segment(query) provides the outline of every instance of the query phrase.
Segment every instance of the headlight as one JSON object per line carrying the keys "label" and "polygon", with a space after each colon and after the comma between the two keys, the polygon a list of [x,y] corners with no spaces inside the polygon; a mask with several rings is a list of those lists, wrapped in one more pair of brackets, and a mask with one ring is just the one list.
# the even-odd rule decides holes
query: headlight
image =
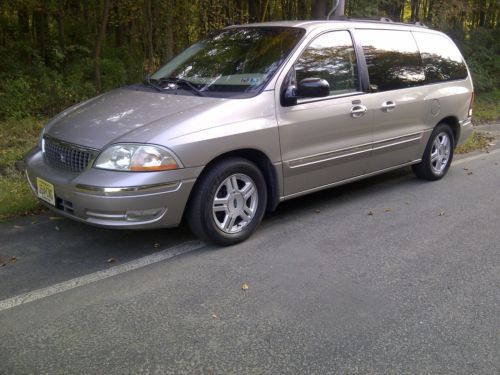
{"label": "headlight", "polygon": [[128,144],[116,144],[108,148],[101,153],[97,159],[94,166],[101,169],[128,171],[161,171],[178,169],[179,166],[176,160],[169,151],[162,147],[154,145]]}

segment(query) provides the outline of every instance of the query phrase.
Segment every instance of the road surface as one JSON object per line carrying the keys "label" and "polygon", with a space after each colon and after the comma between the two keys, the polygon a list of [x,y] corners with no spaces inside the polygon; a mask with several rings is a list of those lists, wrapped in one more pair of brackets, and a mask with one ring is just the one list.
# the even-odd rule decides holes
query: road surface
{"label": "road surface", "polygon": [[19,219],[0,225],[0,255],[7,264],[0,268],[0,374],[386,374],[391,373],[500,374],[500,149],[489,152],[476,154],[455,161],[445,179],[431,183],[418,180],[406,169],[283,203],[275,214],[266,218],[255,235],[243,244],[223,249],[198,242],[185,228],[142,232],[97,229],[47,214]]}

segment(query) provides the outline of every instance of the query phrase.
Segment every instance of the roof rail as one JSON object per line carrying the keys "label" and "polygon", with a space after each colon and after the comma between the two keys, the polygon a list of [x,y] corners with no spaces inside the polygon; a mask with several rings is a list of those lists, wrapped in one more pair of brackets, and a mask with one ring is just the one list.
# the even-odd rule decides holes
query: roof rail
{"label": "roof rail", "polygon": [[427,26],[421,22],[419,21],[418,21],[414,23],[400,22],[396,22],[391,19],[387,17],[375,18],[368,18],[370,17],[362,18],[353,18],[346,16],[335,16],[330,18],[330,20],[337,21],[349,21],[362,22],[385,23],[390,23],[395,25],[416,26],[427,28]]}

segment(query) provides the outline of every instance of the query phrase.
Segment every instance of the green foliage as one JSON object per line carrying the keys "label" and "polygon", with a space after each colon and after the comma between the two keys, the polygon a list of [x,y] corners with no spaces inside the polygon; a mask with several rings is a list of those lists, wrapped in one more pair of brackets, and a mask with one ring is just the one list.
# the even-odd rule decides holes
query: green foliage
{"label": "green foliage", "polygon": [[495,121],[500,121],[500,88],[490,92],[481,93],[480,92],[475,101],[473,113],[474,113],[473,118],[475,123],[485,123]]}
{"label": "green foliage", "polygon": [[475,89],[478,91],[489,91],[500,87],[500,29],[498,28],[491,30],[483,28],[478,28],[470,32],[468,37],[462,44],[463,51],[473,76]]}
{"label": "green foliage", "polygon": [[43,121],[30,118],[26,118],[22,120],[9,120],[0,123],[0,221],[4,220],[12,216],[32,213],[41,209],[26,180],[24,173],[16,168],[16,163],[22,160],[24,156],[37,142],[42,127]]}
{"label": "green foliage", "polygon": [[[5,1],[0,13],[0,55],[2,59],[0,73],[0,119],[20,119],[27,116],[52,116],[66,107],[95,95],[96,70],[94,64],[99,63],[102,91],[142,80],[146,72],[151,73],[183,49],[214,29],[237,23],[243,23],[253,20],[308,19],[322,6],[328,12],[331,2],[327,0],[197,0],[190,1],[152,0],[141,2],[131,0],[111,1],[111,8],[105,23],[103,11],[106,0],[87,2],[61,2],[54,0],[40,0],[20,1]],[[346,14],[353,17],[389,17],[396,21],[401,20],[410,21],[421,20],[450,34],[461,46],[474,78],[476,91],[490,91],[500,86],[500,30],[497,17],[500,4],[494,0],[436,0],[432,1],[388,0],[346,0]],[[100,54],[96,56],[98,35],[102,26],[106,27],[101,42]]]}

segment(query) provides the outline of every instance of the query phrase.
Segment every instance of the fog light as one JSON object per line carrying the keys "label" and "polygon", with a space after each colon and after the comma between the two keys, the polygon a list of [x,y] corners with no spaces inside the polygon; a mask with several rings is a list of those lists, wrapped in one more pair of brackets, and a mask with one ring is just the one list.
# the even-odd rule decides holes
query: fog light
{"label": "fog light", "polygon": [[154,208],[156,209],[140,210],[131,210],[126,212],[126,220],[129,221],[146,221],[153,220],[161,216],[166,210],[165,208]]}

